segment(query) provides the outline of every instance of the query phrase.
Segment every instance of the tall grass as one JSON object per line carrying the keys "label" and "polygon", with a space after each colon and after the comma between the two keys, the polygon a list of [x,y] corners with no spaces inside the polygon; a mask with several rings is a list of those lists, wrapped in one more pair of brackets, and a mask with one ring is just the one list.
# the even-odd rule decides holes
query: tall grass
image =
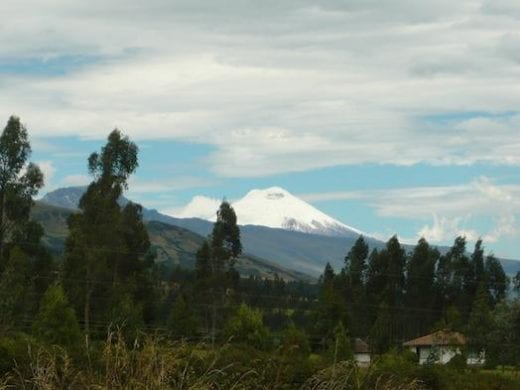
{"label": "tall grass", "polygon": [[[258,376],[257,371],[252,368],[245,369],[232,363],[222,364],[224,360],[219,351],[225,351],[225,348],[215,349],[203,343],[192,345],[184,342],[170,343],[159,337],[146,336],[128,343],[119,331],[109,332],[105,341],[100,347],[91,347],[87,350],[82,351],[81,356],[71,357],[63,348],[40,346],[35,349],[31,346],[27,351],[27,363],[22,366],[15,361],[13,370],[0,379],[0,389],[127,389],[131,390],[146,389],[233,389],[237,390],[250,388]],[[93,360],[92,366],[86,362]]]}
{"label": "tall grass", "polygon": [[518,389],[519,381],[512,378],[500,377],[484,371],[459,371],[441,366],[421,367],[398,354],[390,354],[383,356],[367,368],[360,368],[354,362],[344,361],[323,369],[326,360],[312,359],[303,355],[298,357],[294,351],[260,351],[250,346],[230,343],[214,347],[205,343],[172,342],[157,335],[147,335],[128,342],[120,331],[109,332],[105,340],[71,353],[61,348],[33,343],[27,345],[24,355],[17,355],[9,372],[0,378],[0,389],[67,389],[76,390],[121,389],[138,390],[142,389],[215,390],[219,389],[240,390],[250,389],[269,390],[299,389],[306,390],[367,390],[476,389]]}
{"label": "tall grass", "polygon": [[303,390],[344,390],[342,389],[354,390],[421,390],[426,388],[418,379],[407,379],[391,374],[378,372],[370,367],[368,368],[359,368],[353,361],[343,361],[319,372],[310,378],[302,387]]}

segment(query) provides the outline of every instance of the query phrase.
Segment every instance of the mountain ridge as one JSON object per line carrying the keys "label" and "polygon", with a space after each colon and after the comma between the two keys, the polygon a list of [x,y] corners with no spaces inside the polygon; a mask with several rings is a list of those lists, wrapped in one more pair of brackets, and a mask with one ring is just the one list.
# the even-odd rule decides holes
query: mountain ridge
{"label": "mountain ridge", "polygon": [[[146,220],[145,225],[149,233],[151,244],[157,255],[156,262],[169,271],[176,266],[193,269],[195,265],[196,252],[204,242],[204,237],[188,229],[154,220]],[[44,242],[54,255],[61,255],[68,232],[67,225],[67,218],[76,210],[51,205],[37,200],[31,211],[31,217],[43,226],[45,234],[43,238]],[[298,280],[311,281],[316,280],[311,276],[295,270],[288,269],[271,261],[244,252],[239,258],[236,264],[236,268],[242,276],[253,275],[263,277],[272,278],[275,274],[286,280]]]}
{"label": "mountain ridge", "polygon": [[[292,231],[283,229],[252,225],[240,226],[242,243],[245,252],[262,259],[266,259],[287,269],[294,270],[316,277],[322,273],[326,263],[330,263],[334,269],[339,270],[344,266],[344,258],[359,235],[354,234],[347,236],[330,236]],[[143,208],[143,218],[148,221],[157,221],[183,228],[204,237],[210,234],[213,226],[212,222],[197,218],[178,218],[163,214],[154,209]],[[500,259],[506,273],[513,276],[520,269],[520,261],[509,259]],[[385,247],[386,243],[377,239],[364,236],[371,249],[381,249]],[[403,244],[404,250],[409,251],[413,249],[412,245]],[[45,197],[41,200],[49,199],[59,203],[58,197]],[[66,189],[60,189],[62,195],[67,195]],[[443,252],[447,251],[448,247],[438,247]],[[127,198],[122,198],[121,203],[129,202]],[[71,187],[73,192],[78,187]],[[71,199],[70,195],[64,199]],[[66,205],[68,200],[64,201]]]}

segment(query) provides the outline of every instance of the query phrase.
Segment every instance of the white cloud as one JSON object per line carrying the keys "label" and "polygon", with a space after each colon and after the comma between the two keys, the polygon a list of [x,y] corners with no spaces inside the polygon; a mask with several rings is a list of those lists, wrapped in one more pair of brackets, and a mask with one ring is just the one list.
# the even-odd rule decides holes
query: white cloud
{"label": "white cloud", "polygon": [[488,177],[481,177],[466,184],[448,186],[433,186],[394,188],[381,190],[351,191],[303,194],[299,196],[308,201],[315,202],[331,200],[343,200],[356,199],[363,200],[376,209],[378,215],[384,217],[397,217],[413,219],[430,219],[432,214],[450,217],[456,217],[467,214],[489,216],[520,212],[520,185],[509,184],[505,185],[494,184]]}
{"label": "white cloud", "polygon": [[52,180],[56,172],[56,168],[53,163],[52,161],[37,161],[36,164],[38,165],[44,176],[44,181],[46,189],[52,187]]}
{"label": "white cloud", "polygon": [[459,217],[453,218],[448,218],[444,217],[440,218],[435,215],[433,217],[433,223],[431,226],[427,225],[422,228],[418,233],[418,237],[424,237],[429,241],[435,243],[447,242],[458,236],[464,236],[468,241],[473,242],[477,240],[481,236],[474,230],[465,228],[464,225],[467,224],[466,218]]}
{"label": "white cloud", "polygon": [[495,224],[495,228],[488,232],[484,237],[484,241],[493,243],[498,242],[501,238],[506,237],[520,237],[520,226],[518,225],[516,216],[511,214],[508,215],[504,214],[499,217]]}
{"label": "white cloud", "polygon": [[[416,221],[424,221],[424,225],[418,230],[416,238],[405,240],[412,241],[423,236],[433,243],[444,243],[451,240],[456,236],[463,235],[471,242],[481,237],[487,242],[494,243],[504,237],[514,237],[520,235],[520,227],[517,221],[520,216],[520,185],[498,185],[486,177],[481,177],[471,182],[462,185],[398,188],[381,190],[351,191],[303,194],[299,197],[311,202],[316,202],[334,200],[360,200],[374,208],[377,215],[381,217],[405,219]],[[476,228],[480,219],[491,220],[486,231]],[[378,236],[388,237],[392,234],[385,233]]]}
{"label": "white cloud", "polygon": [[129,188],[129,197],[135,194],[166,193],[186,189],[208,187],[216,184],[215,180],[196,177],[177,177],[171,180],[143,180],[135,177],[131,177],[128,182]]}
{"label": "white cloud", "polygon": [[[0,58],[6,63],[25,63],[27,68],[44,68],[43,62],[58,68],[66,64],[64,73],[1,76],[0,116],[6,117],[16,111],[36,136],[61,135],[102,138],[116,125],[137,140],[172,138],[212,144],[216,149],[207,160],[218,176],[260,176],[345,164],[379,163],[402,164],[471,164],[478,162],[520,165],[519,114],[514,115],[520,105],[519,69],[520,24],[514,2],[437,1],[426,4],[408,0],[336,2],[263,2],[260,6],[237,2],[231,6],[225,1],[106,1],[72,2],[61,0],[15,2],[3,0],[0,11],[9,16],[0,39]],[[473,113],[471,119],[459,113]]]}
{"label": "white cloud", "polygon": [[74,175],[69,175],[63,178],[61,182],[62,187],[63,186],[83,186],[88,185],[91,181],[93,179],[85,175],[77,174],[72,174]]}

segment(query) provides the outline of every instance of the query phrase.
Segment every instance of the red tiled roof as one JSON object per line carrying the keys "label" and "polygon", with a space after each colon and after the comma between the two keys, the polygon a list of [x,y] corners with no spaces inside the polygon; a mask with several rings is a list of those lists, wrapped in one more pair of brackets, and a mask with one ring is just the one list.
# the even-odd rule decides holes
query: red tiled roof
{"label": "red tiled roof", "polygon": [[441,345],[466,345],[466,339],[464,335],[458,332],[449,331],[445,330],[441,330],[431,334],[420,337],[403,343],[403,346],[418,346]]}
{"label": "red tiled roof", "polygon": [[356,338],[354,341],[354,352],[357,353],[370,353],[369,345],[366,342],[359,338]]}

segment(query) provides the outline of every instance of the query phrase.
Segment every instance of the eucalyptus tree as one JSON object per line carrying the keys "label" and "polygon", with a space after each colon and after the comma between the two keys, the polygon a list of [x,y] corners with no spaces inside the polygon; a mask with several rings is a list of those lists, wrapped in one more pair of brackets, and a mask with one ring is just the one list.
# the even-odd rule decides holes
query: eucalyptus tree
{"label": "eucalyptus tree", "polygon": [[439,251],[435,248],[430,246],[425,238],[421,238],[418,242],[413,251],[407,264],[406,280],[405,303],[408,317],[406,323],[411,336],[422,334],[430,330],[431,326],[436,319],[434,315],[435,293],[434,278],[436,266],[440,256]]}
{"label": "eucalyptus tree", "polygon": [[34,203],[33,198],[43,186],[43,174],[37,165],[28,161],[31,151],[27,130],[18,117],[10,116],[0,138],[0,324],[3,328],[10,327],[17,327],[20,318],[34,314],[40,297],[46,289],[50,278],[52,262],[52,258],[40,240],[43,235],[43,229],[37,222],[30,220],[30,212]]}
{"label": "eucalyptus tree", "polygon": [[154,262],[150,250],[150,241],[142,219],[142,207],[130,202],[122,208],[117,201],[128,186],[128,179],[138,166],[138,147],[117,129],[110,133],[106,144],[99,153],[92,153],[88,159],[88,171],[94,178],[79,202],[80,212],[71,216],[68,221],[69,233],[65,245],[63,272],[63,284],[71,302],[74,302],[84,325],[85,334],[89,335],[93,321],[104,326],[110,321],[122,321],[139,322],[153,297],[153,283],[151,277]]}
{"label": "eucalyptus tree", "polygon": [[362,336],[367,325],[366,305],[366,294],[367,260],[369,248],[363,236],[359,236],[345,258],[344,279],[344,293],[351,320],[350,328],[355,336]]}
{"label": "eucalyptus tree", "polygon": [[27,130],[16,116],[11,116],[0,137],[0,270],[9,246],[15,245],[23,242],[29,232],[35,228],[30,219],[30,211],[33,204],[33,198],[43,186],[43,174],[37,165],[28,161],[31,151]]}
{"label": "eucalyptus tree", "polygon": [[233,208],[227,201],[223,201],[220,206],[217,212],[217,219],[213,227],[211,235],[204,242],[196,254],[196,287],[199,298],[204,305],[208,305],[210,312],[206,311],[210,321],[212,341],[214,342],[217,322],[217,307],[224,305],[224,298],[228,289],[235,289],[238,284],[239,275],[235,269],[234,265],[238,257],[242,252],[242,246],[240,236],[240,230],[237,224],[237,217]]}

